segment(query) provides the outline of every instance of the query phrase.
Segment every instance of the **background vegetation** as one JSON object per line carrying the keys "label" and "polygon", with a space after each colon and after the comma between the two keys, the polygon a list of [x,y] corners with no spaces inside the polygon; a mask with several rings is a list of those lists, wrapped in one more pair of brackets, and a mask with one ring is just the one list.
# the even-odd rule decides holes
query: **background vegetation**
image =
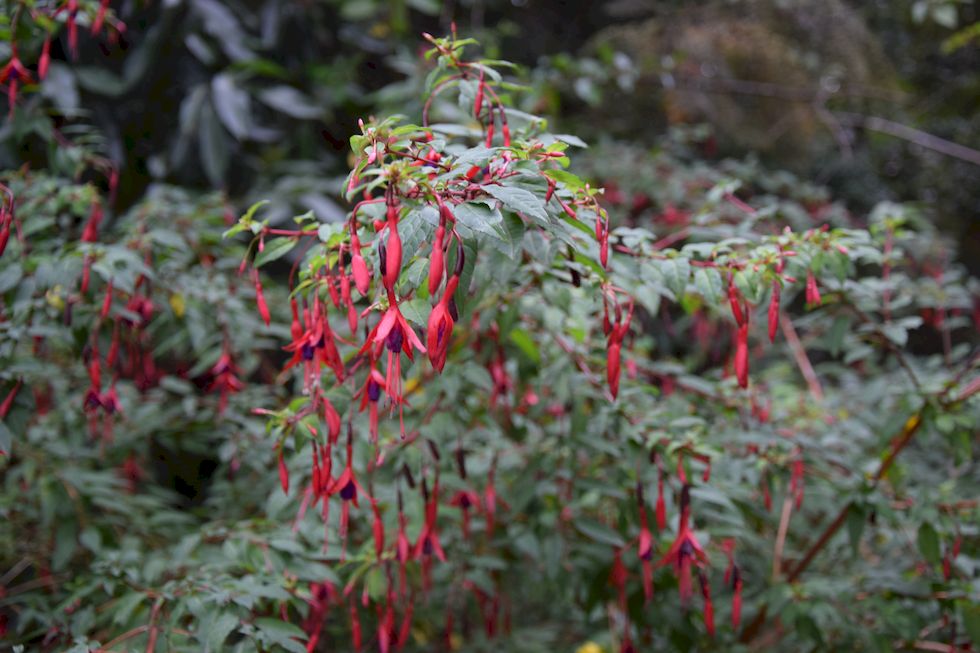
{"label": "background vegetation", "polygon": [[[980,648],[978,325],[980,321],[980,6],[944,0],[873,2],[619,0],[612,2],[178,0],[155,2],[0,0],[0,80],[11,102],[0,136],[0,637],[17,650],[580,650],[972,650]],[[431,350],[429,319],[444,295],[457,313],[442,375],[422,354],[400,356],[402,393],[386,368],[377,434],[386,460],[376,461],[363,343],[391,302]],[[500,109],[474,114],[475,76],[439,86],[458,67],[420,34],[448,35],[477,39],[459,55],[499,72]],[[286,369],[319,301],[340,352],[340,369]],[[387,279],[377,244],[392,245],[383,212],[352,213],[353,199],[380,198],[388,185],[400,203],[404,261],[397,285]],[[449,202],[459,245],[447,246],[446,282],[466,249],[456,294],[427,286],[439,213],[436,196]],[[372,283],[356,287],[350,226],[361,236]],[[336,481],[349,463],[363,486],[357,508]],[[425,537],[438,527],[445,563]],[[338,441],[325,399],[344,423]]]}

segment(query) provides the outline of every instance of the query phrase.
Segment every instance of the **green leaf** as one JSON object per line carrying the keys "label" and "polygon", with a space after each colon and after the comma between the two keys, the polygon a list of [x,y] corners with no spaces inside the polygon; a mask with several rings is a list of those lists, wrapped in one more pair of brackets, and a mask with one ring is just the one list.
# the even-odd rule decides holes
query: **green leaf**
{"label": "green leaf", "polygon": [[690,264],[687,258],[675,258],[666,260],[661,262],[660,268],[664,276],[665,283],[678,300],[682,298],[685,292],[690,275]]}
{"label": "green leaf", "polygon": [[297,653],[306,653],[306,648],[296,638],[305,641],[307,636],[304,631],[292,624],[273,618],[264,617],[256,619],[255,624],[260,633],[260,637],[270,643],[277,644],[290,651]]}
{"label": "green leaf", "polygon": [[278,238],[266,244],[263,251],[256,256],[253,265],[257,268],[262,266],[272,261],[279,259],[295,247],[298,241],[293,238]]}
{"label": "green leaf", "polygon": [[925,559],[932,564],[938,564],[941,560],[941,555],[939,537],[936,531],[932,525],[928,523],[924,523],[920,525],[918,532],[917,541],[919,550]]}
{"label": "green leaf", "polygon": [[429,314],[431,310],[428,300],[420,298],[414,298],[414,299],[404,302],[399,305],[399,309],[407,320],[423,328],[427,326]]}
{"label": "green leaf", "polygon": [[544,172],[546,176],[560,183],[573,192],[585,188],[585,183],[581,178],[574,174],[564,170],[557,169],[555,170],[548,170]]}
{"label": "green leaf", "polygon": [[543,199],[524,189],[504,186],[489,185],[481,187],[486,193],[499,200],[510,210],[527,215],[544,224],[548,224],[548,217],[545,210]]}
{"label": "green leaf", "polygon": [[698,291],[709,305],[714,306],[720,306],[724,299],[724,285],[720,274],[716,268],[702,268],[697,269],[695,273],[695,284]]}
{"label": "green leaf", "polygon": [[959,601],[958,604],[964,627],[975,648],[980,647],[980,604],[968,601]]}
{"label": "green leaf", "polygon": [[208,653],[223,650],[224,643],[228,636],[239,625],[240,620],[234,613],[224,612],[216,618],[205,632],[205,651]]}
{"label": "green leaf", "polygon": [[516,328],[510,331],[509,338],[528,358],[536,364],[540,364],[540,353],[536,344],[530,335],[524,329]]}
{"label": "green leaf", "polygon": [[866,517],[863,511],[857,505],[852,505],[848,511],[846,519],[846,525],[853,556],[857,555],[858,549],[866,522]]}
{"label": "green leaf", "polygon": [[465,202],[457,205],[452,209],[458,223],[476,232],[490,237],[496,240],[502,240],[505,236],[503,229],[503,218],[501,212],[496,208],[490,208],[485,203],[471,202]]}
{"label": "green leaf", "polygon": [[619,533],[602,523],[591,519],[583,518],[575,520],[575,527],[583,534],[594,541],[616,547],[621,547],[625,545],[625,542]]}
{"label": "green leaf", "polygon": [[255,215],[260,208],[270,203],[270,201],[266,199],[263,199],[251,205],[242,217],[241,220],[245,222],[249,222],[254,219]]}

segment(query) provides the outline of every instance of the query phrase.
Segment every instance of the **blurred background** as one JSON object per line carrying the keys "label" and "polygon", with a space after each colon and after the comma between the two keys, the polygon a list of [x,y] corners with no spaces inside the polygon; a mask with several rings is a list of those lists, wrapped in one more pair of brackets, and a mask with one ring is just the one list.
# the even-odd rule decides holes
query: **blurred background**
{"label": "blurred background", "polygon": [[[980,3],[962,0],[730,0],[686,2],[668,0],[560,1],[510,0],[332,0],[326,1],[132,0],[114,8],[127,27],[116,43],[80,30],[79,62],[64,66],[66,43],[54,41],[49,82],[27,102],[51,106],[55,130],[108,156],[122,172],[118,209],[125,210],[154,180],[222,190],[239,206],[260,198],[277,198],[271,215],[281,219],[312,208],[322,220],[339,217],[344,210],[336,203],[357,118],[373,113],[418,113],[420,93],[404,75],[423,67],[421,32],[446,33],[454,21],[460,33],[478,38],[488,54],[520,63],[529,88],[522,97],[527,109],[556,119],[558,129],[584,135],[592,146],[589,169],[601,184],[604,168],[661,148],[686,148],[687,156],[708,162],[734,157],[790,173],[831,190],[829,194],[859,212],[884,199],[918,202],[944,232],[965,245],[960,257],[977,272],[980,250]],[[74,166],[77,150],[55,147],[45,127],[27,110],[0,130],[0,166]],[[638,205],[649,202],[638,189],[626,189]],[[614,204],[623,197],[614,183],[606,196]],[[652,182],[638,171],[637,184]]]}

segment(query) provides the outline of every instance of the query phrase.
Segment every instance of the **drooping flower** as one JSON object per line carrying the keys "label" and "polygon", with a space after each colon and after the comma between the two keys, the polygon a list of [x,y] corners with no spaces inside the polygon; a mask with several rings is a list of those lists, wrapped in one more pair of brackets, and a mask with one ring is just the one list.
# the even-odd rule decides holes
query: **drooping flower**
{"label": "drooping flower", "polygon": [[690,510],[689,485],[684,485],[681,495],[678,534],[665,556],[658,562],[657,567],[671,565],[678,576],[679,589],[682,603],[687,604],[692,592],[691,579],[692,568],[696,565],[701,566],[707,563],[707,554],[699,543],[690,527]]}
{"label": "drooping flower", "polygon": [[423,493],[425,497],[425,520],[413,551],[413,557],[424,562],[433,554],[442,562],[446,561],[445,553],[440,542],[437,524],[439,483],[436,477],[431,494],[428,490],[425,480],[423,480]]}
{"label": "drooping flower", "polygon": [[779,323],[781,286],[778,279],[773,281],[771,297],[768,309],[768,335],[771,343],[774,343]]}
{"label": "drooping flower", "polygon": [[450,500],[449,505],[461,509],[463,521],[462,527],[462,531],[464,539],[468,539],[470,530],[470,510],[479,510],[480,506],[480,499],[476,492],[469,490],[458,490]]}
{"label": "drooping flower", "polygon": [[723,541],[723,548],[728,558],[728,565],[725,572],[724,580],[725,584],[730,586],[733,590],[732,609],[732,623],[734,631],[738,629],[740,623],[742,600],[742,589],[743,581],[741,577],[740,570],[734,559],[734,555],[735,541],[730,538]]}
{"label": "drooping flower", "polygon": [[634,308],[632,298],[624,317],[621,308],[617,303],[615,307],[615,323],[609,323],[608,312],[604,310],[604,329],[607,333],[607,380],[613,400],[617,398],[621,368],[621,353],[622,343],[629,330]]}
{"label": "drooping flower", "polygon": [[289,487],[289,472],[284,457],[284,453],[280,445],[278,453],[278,472],[283,493],[288,495]]}
{"label": "drooping flower", "polygon": [[29,72],[19,59],[17,51],[16,45],[12,43],[11,48],[10,58],[7,64],[0,68],[0,84],[6,83],[8,86],[8,100],[10,113],[13,114],[20,83],[33,83],[33,79]]}
{"label": "drooping flower", "polygon": [[208,373],[213,377],[207,389],[208,393],[217,389],[220,393],[218,411],[220,415],[224,413],[229,395],[240,391],[244,388],[244,384],[238,377],[239,371],[232,358],[231,353],[226,343],[218,360]]}
{"label": "drooping flower", "polygon": [[699,571],[698,576],[702,594],[704,601],[704,620],[706,629],[709,635],[713,637],[715,633],[714,613],[710,590],[710,585],[705,574]]}
{"label": "drooping flower", "polygon": [[742,389],[747,388],[748,384],[748,324],[747,321],[738,327],[736,335],[736,347],[734,359],[734,367],[738,384]]}
{"label": "drooping flower", "polygon": [[743,300],[741,294],[734,281],[734,276],[730,276],[727,292],[733,316],[737,325],[741,327],[746,321],[747,313],[743,308]]}
{"label": "drooping flower", "polygon": [[383,282],[389,293],[393,292],[395,283],[399,275],[402,261],[402,244],[398,229],[398,221],[399,211],[397,205],[389,202],[386,215],[389,233],[385,248],[383,272]]}
{"label": "drooping flower", "polygon": [[808,270],[805,287],[805,298],[806,304],[810,307],[820,306],[821,302],[821,297],[815,276],[812,270]]}
{"label": "drooping flower", "polygon": [[404,438],[403,404],[404,400],[401,376],[401,352],[405,353],[413,361],[413,348],[424,354],[426,350],[414,330],[408,323],[400,311],[393,293],[389,293],[389,306],[379,322],[370,333],[360,352],[363,354],[376,345],[383,345],[388,351],[387,367],[383,386],[392,403],[392,409],[398,404],[402,434]]}
{"label": "drooping flower", "polygon": [[444,367],[454,325],[454,321],[449,308],[449,304],[458,285],[459,277],[454,274],[447,282],[445,292],[430,314],[427,331],[427,339],[428,355],[433,368],[441,373]]}
{"label": "drooping flower", "polygon": [[257,268],[252,270],[253,281],[255,289],[257,307],[260,316],[264,323],[269,326],[271,322],[271,317],[269,309],[265,299],[261,282]]}
{"label": "drooping flower", "polygon": [[328,497],[338,493],[342,501],[341,508],[341,517],[339,535],[342,541],[342,553],[346,553],[346,536],[348,531],[350,506],[358,507],[358,499],[359,493],[371,499],[357,479],[353,469],[353,433],[352,426],[348,422],[348,438],[346,451],[347,461],[344,470],[338,478],[327,488],[326,493]]}
{"label": "drooping flower", "polygon": [[[301,324],[298,330],[299,321],[294,318],[292,330],[293,341],[283,349],[294,354],[284,367],[284,371],[302,363],[304,371],[304,388],[309,393],[319,382],[319,371],[324,365],[332,369],[339,383],[345,376],[344,365],[336,346],[334,333],[330,326],[325,307],[320,301],[319,295],[315,293],[312,311],[304,308],[305,330]],[[297,331],[302,329],[297,338]]]}
{"label": "drooping flower", "polygon": [[321,583],[316,582],[310,583],[310,598],[306,600],[310,606],[310,610],[302,626],[308,637],[306,648],[308,653],[315,651],[320,638],[330,604],[336,600],[336,590],[328,580]]}

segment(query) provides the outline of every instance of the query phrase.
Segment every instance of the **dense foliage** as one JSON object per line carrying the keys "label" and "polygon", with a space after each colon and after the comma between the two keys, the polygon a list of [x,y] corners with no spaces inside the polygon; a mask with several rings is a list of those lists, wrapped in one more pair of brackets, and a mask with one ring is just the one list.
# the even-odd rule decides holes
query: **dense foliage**
{"label": "dense foliage", "polygon": [[[978,468],[980,284],[959,261],[957,246],[928,204],[842,201],[831,190],[748,157],[714,158],[714,128],[691,125],[626,141],[619,125],[592,125],[594,110],[568,111],[575,136],[535,112],[555,108],[568,80],[620,75],[616,98],[629,97],[631,68],[618,59],[543,60],[531,71],[487,55],[470,38],[417,36],[412,24],[449,7],[394,3],[372,32],[365,12],[383,3],[266,4],[257,11],[211,0],[115,10],[109,1],[7,2],[3,74],[11,110],[1,133],[8,169],[0,175],[0,637],[18,650],[124,651],[553,650],[971,650],[980,647],[980,472]],[[391,61],[403,77],[364,72],[384,38],[409,44]],[[337,39],[354,45],[327,62],[309,63]],[[487,34],[491,50],[508,41],[504,23]],[[329,118],[361,114],[347,129]]]}

